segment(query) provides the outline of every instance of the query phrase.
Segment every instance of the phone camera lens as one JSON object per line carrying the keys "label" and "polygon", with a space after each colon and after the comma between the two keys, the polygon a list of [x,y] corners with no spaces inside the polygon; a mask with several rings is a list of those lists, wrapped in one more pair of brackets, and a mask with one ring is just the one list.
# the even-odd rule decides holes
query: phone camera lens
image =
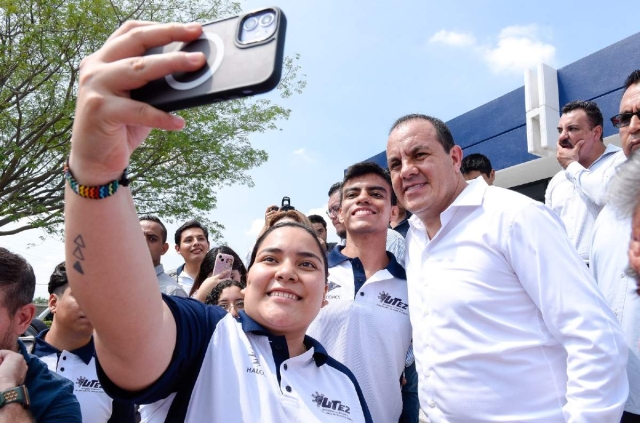
{"label": "phone camera lens", "polygon": [[251,17],[244,22],[243,26],[244,30],[249,31],[251,31],[255,29],[258,25],[258,21],[255,17]]}
{"label": "phone camera lens", "polygon": [[273,13],[268,13],[264,15],[263,15],[260,20],[260,25],[265,26],[267,26],[274,22],[275,16]]}

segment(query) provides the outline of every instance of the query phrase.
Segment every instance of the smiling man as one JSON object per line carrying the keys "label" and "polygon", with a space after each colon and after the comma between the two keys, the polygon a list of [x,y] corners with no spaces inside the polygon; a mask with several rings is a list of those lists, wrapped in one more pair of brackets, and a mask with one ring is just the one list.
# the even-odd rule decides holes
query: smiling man
{"label": "smiling man", "polygon": [[[625,333],[629,354],[627,369],[629,380],[629,396],[625,406],[623,422],[627,423],[640,421],[640,350],[638,344],[640,337],[640,298],[636,293],[636,279],[625,272],[629,264],[628,248],[632,221],[631,213],[619,213],[615,206],[622,194],[620,186],[617,191],[612,191],[610,200],[600,213],[594,225],[590,261],[593,274],[608,304],[613,310]],[[640,144],[640,70],[635,70],[625,81],[625,90],[619,106],[619,114],[611,118],[611,122],[619,131],[622,148],[626,157],[631,159],[633,152],[639,150]],[[633,184],[639,184],[636,180],[626,182]]]}
{"label": "smiling man", "polygon": [[199,272],[201,264],[206,254],[209,250],[208,231],[199,221],[192,220],[185,223],[176,230],[174,239],[176,252],[182,256],[186,263],[167,273],[169,276],[175,279],[185,292],[190,292],[195,279]]}
{"label": "smiling man", "polygon": [[615,173],[616,167],[626,159],[621,149],[613,144],[605,146],[603,142],[603,117],[598,105],[591,101],[574,101],[564,106],[558,126],[557,159],[563,169],[551,178],[545,194],[545,204],[554,210],[561,218],[567,230],[568,235],[583,260],[588,263],[593,224],[605,203],[605,193],[608,182]]}
{"label": "smiling man", "polygon": [[547,423],[572,421],[597,422],[614,421],[619,418],[628,393],[625,367],[626,347],[621,329],[597,289],[587,269],[567,237],[558,217],[545,206],[520,194],[493,186],[478,178],[467,184],[460,170],[462,153],[444,122],[430,116],[414,114],[402,117],[393,124],[387,144],[387,158],[394,189],[400,201],[413,214],[407,236],[406,264],[414,348],[419,379],[420,404],[432,422],[458,423],[508,421]]}
{"label": "smiling man", "polygon": [[329,291],[325,297],[328,302],[309,328],[309,334],[319,340],[327,349],[329,353],[353,371],[360,384],[374,422],[397,422],[402,411],[402,403],[400,379],[405,366],[406,355],[411,339],[405,271],[392,254],[386,251],[387,230],[392,214],[392,207],[396,202],[388,173],[375,163],[365,162],[355,164],[347,169],[342,186],[339,220],[346,230],[346,245],[337,247],[329,253]]}

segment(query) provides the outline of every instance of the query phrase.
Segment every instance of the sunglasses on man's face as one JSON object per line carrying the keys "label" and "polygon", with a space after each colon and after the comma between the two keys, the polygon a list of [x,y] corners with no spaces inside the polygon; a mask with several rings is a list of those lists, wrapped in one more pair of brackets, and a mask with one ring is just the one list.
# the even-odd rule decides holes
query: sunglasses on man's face
{"label": "sunglasses on man's face", "polygon": [[610,119],[612,123],[615,128],[620,128],[629,126],[632,118],[634,115],[640,119],[640,111],[633,113],[622,113],[614,116]]}

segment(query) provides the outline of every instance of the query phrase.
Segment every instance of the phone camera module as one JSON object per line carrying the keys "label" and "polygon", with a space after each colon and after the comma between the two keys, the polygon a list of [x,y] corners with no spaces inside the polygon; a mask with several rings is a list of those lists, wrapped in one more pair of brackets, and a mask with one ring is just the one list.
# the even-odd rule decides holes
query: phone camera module
{"label": "phone camera module", "polygon": [[243,29],[246,31],[253,31],[258,25],[258,19],[254,17],[251,17],[245,21],[243,25]]}
{"label": "phone camera module", "polygon": [[261,17],[260,21],[260,25],[263,26],[268,26],[273,23],[274,19],[275,21],[275,16],[273,13],[269,12]]}
{"label": "phone camera module", "polygon": [[240,28],[238,40],[241,44],[248,45],[265,41],[272,37],[276,32],[278,28],[278,19],[277,12],[273,9],[266,9],[252,14],[244,18],[240,24]]}

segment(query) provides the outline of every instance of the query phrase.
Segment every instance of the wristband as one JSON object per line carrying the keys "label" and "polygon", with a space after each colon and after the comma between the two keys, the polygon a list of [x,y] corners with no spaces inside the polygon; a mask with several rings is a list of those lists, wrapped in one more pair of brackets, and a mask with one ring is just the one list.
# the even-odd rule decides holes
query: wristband
{"label": "wristband", "polygon": [[128,186],[130,182],[127,176],[127,168],[125,168],[120,179],[112,181],[107,184],[98,186],[87,186],[79,184],[75,179],[75,178],[69,167],[69,162],[67,158],[64,168],[64,177],[68,182],[71,188],[74,192],[82,197],[92,199],[103,199],[115,194],[119,186]]}

